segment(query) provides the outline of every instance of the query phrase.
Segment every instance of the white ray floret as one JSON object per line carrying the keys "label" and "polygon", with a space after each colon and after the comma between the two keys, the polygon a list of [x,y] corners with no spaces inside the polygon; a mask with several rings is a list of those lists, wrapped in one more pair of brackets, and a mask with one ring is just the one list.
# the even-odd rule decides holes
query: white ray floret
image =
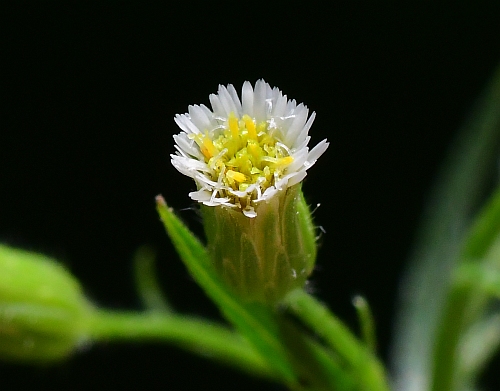
{"label": "white ray floret", "polygon": [[232,85],[220,86],[217,94],[210,95],[211,111],[206,105],[191,105],[186,114],[176,115],[175,121],[183,132],[174,136],[176,153],[171,155],[172,163],[177,170],[195,180],[198,190],[189,194],[191,198],[208,206],[221,206],[240,209],[247,217],[255,217],[258,204],[267,201],[281,192],[303,180],[308,170],[326,150],[329,144],[326,139],[320,142],[310,152],[308,147],[309,137],[308,132],[315,118],[314,112],[308,117],[308,108],[302,103],[297,105],[296,100],[289,100],[278,88],[272,88],[262,80],[258,80],[254,89],[248,81],[243,84],[241,99]]}

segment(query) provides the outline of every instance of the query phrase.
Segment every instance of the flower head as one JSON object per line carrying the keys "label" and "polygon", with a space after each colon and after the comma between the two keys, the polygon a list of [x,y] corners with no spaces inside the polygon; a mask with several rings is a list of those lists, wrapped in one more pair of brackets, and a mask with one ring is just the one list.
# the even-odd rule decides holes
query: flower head
{"label": "flower head", "polygon": [[195,180],[198,190],[189,194],[191,198],[208,206],[223,206],[240,210],[246,217],[256,217],[258,203],[267,202],[278,193],[302,181],[307,171],[325,151],[329,144],[325,139],[309,151],[308,144],[310,139],[308,132],[315,118],[315,113],[308,117],[308,108],[304,105],[288,99],[279,89],[273,88],[262,80],[258,80],[254,89],[248,81],[244,83],[240,99],[233,85],[220,86],[217,94],[210,95],[212,110],[204,105],[193,105],[188,107],[188,114],[176,115],[175,121],[183,131],[174,137],[177,153],[171,155],[172,163],[177,170]]}

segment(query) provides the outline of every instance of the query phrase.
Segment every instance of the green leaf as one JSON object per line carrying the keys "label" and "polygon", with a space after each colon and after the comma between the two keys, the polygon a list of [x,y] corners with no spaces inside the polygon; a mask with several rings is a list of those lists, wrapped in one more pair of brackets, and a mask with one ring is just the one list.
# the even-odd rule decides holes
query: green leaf
{"label": "green leaf", "polygon": [[473,226],[471,228],[471,233],[467,239],[463,254],[463,259],[473,261],[484,258],[488,252],[490,252],[493,245],[497,239],[500,232],[500,187],[498,187],[487,204],[476,219]]}
{"label": "green leaf", "polygon": [[280,341],[278,325],[275,321],[273,311],[266,306],[254,304],[244,304],[238,300],[219,278],[211,267],[209,254],[203,245],[175,215],[167,205],[163,197],[157,196],[157,208],[161,219],[176,249],[195,281],[204,289],[206,293],[219,307],[224,316],[237,327],[240,332],[254,345],[261,355],[274,370],[279,378],[286,383],[292,385],[296,383],[296,377],[292,367],[287,358],[287,353]]}
{"label": "green leaf", "polygon": [[312,330],[325,340],[344,363],[350,372],[353,379],[356,383],[359,390],[368,391],[388,391],[389,388],[384,369],[382,365],[379,361],[372,353],[368,347],[361,343],[343,323],[330,312],[328,308],[320,303],[312,296],[301,290],[295,290],[285,297],[286,303],[290,306],[290,310],[305,324],[309,326]]}
{"label": "green leaf", "polygon": [[500,298],[500,270],[493,270],[489,267],[481,264],[467,263],[458,268],[455,279],[455,283],[459,289],[464,289],[469,291],[473,291],[478,293],[486,298]]}
{"label": "green leaf", "polygon": [[477,375],[481,373],[486,367],[487,363],[491,359],[498,349],[500,345],[500,314],[496,313],[473,324],[463,336],[459,345],[459,356],[458,371],[463,378],[466,386],[472,386],[473,381],[477,380]]}
{"label": "green leaf", "polygon": [[[482,323],[489,300],[500,291],[500,187],[478,216],[472,227],[465,243],[461,257],[461,261],[454,274],[455,279],[448,295],[447,305],[443,314],[443,319],[440,325],[434,352],[434,374],[432,386],[435,391],[460,389],[478,375],[472,369],[464,367],[460,362],[466,360],[460,357],[460,347],[467,333],[471,340],[469,330],[476,329],[476,325]],[[477,336],[475,342],[479,345],[484,345]],[[485,333],[484,338],[490,338]],[[476,369],[481,365],[475,364]]]}
{"label": "green leaf", "polygon": [[357,312],[359,321],[360,322],[361,332],[364,341],[368,348],[374,353],[376,352],[377,342],[376,344],[375,324],[372,312],[369,305],[367,301],[364,297],[358,295],[353,298],[353,304]]}
{"label": "green leaf", "polygon": [[468,120],[461,130],[436,180],[410,259],[410,267],[401,285],[402,292],[392,360],[395,371],[395,386],[402,391],[427,389],[431,381],[432,372],[431,357],[437,331],[444,308],[453,270],[459,259],[463,241],[473,216],[485,194],[495,170],[500,142],[500,68],[498,68],[487,88],[478,101]]}
{"label": "green leaf", "polygon": [[149,246],[141,246],[136,252],[134,258],[134,272],[136,287],[142,301],[148,310],[168,313],[168,312],[172,311],[171,306],[163,294],[157,279],[154,267],[155,263],[155,253]]}
{"label": "green leaf", "polygon": [[313,391],[352,391],[357,390],[357,376],[353,376],[350,372],[346,370],[345,363],[334,353],[320,344],[317,340],[311,338],[301,325],[297,325],[285,316],[280,316],[278,320],[280,327],[280,335],[294,369],[300,379],[300,384],[306,390]]}

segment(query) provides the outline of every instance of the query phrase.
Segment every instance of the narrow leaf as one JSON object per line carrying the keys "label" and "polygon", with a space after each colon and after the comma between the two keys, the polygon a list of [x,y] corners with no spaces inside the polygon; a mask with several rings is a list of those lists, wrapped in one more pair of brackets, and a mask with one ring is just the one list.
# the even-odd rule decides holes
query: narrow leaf
{"label": "narrow leaf", "polygon": [[376,352],[376,344],[375,324],[373,316],[369,305],[367,301],[364,297],[358,295],[353,298],[353,304],[357,312],[360,325],[361,329],[361,334],[364,341],[368,348],[374,353]]}
{"label": "narrow leaf", "polygon": [[474,324],[481,323],[489,301],[499,290],[499,284],[498,275],[500,271],[500,190],[496,191],[472,225],[463,249],[459,264],[454,274],[455,278],[448,294],[446,305],[438,332],[433,357],[434,363],[432,389],[436,391],[457,389],[462,387],[469,382],[471,377],[479,375],[468,370],[466,374],[461,373],[459,346],[464,337],[463,336]]}
{"label": "narrow leaf", "polygon": [[443,310],[452,271],[459,257],[461,245],[471,220],[481,201],[491,179],[497,160],[500,141],[500,66],[459,133],[438,176],[421,225],[415,246],[411,255],[409,270],[401,285],[402,292],[392,359],[395,371],[395,384],[397,389],[403,391],[425,390],[429,387],[431,375],[431,364],[429,358],[432,354],[437,329]]}
{"label": "narrow leaf", "polygon": [[313,331],[323,338],[344,362],[356,380],[359,390],[368,391],[388,391],[389,389],[383,366],[367,347],[362,344],[343,323],[330,312],[328,308],[320,303],[312,296],[301,290],[295,290],[286,297],[286,301],[289,306],[291,311],[305,324],[309,326]]}
{"label": "narrow leaf", "polygon": [[176,249],[191,275],[207,294],[219,307],[226,318],[236,326],[239,330],[256,348],[262,356],[266,358],[269,365],[275,369],[281,379],[287,383],[291,384],[295,383],[295,377],[293,369],[287,359],[286,352],[280,342],[278,335],[279,331],[275,322],[271,309],[257,305],[243,304],[232,294],[211,268],[209,255],[203,245],[175,215],[167,205],[163,197],[157,196],[157,208],[161,219]]}
{"label": "narrow leaf", "polygon": [[141,299],[148,310],[163,312],[169,312],[172,310],[170,305],[162,292],[155,273],[155,255],[151,247],[143,246],[136,251],[134,258],[134,271],[136,287]]}

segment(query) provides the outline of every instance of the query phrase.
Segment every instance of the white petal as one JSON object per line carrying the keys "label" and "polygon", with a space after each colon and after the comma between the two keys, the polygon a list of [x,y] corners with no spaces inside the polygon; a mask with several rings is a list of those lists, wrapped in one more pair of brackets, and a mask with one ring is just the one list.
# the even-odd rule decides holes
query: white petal
{"label": "white petal", "polygon": [[315,112],[313,112],[300,132],[295,141],[293,146],[299,145],[304,142],[308,135],[309,130],[315,118]]}
{"label": "white petal", "polygon": [[287,97],[282,95],[280,91],[279,95],[276,99],[274,103],[273,110],[271,114],[274,117],[282,117],[284,116],[286,111]]}
{"label": "white petal", "polygon": [[205,105],[203,104],[199,105],[199,106],[208,118],[210,118],[211,122],[213,122],[213,116],[214,118],[213,112]]}
{"label": "white petal", "polygon": [[243,210],[243,214],[247,217],[251,218],[255,218],[257,215],[253,207],[250,206],[244,209]]}
{"label": "white petal", "polygon": [[302,149],[297,151],[292,155],[294,159],[292,163],[286,168],[286,172],[289,173],[294,172],[299,170],[303,167],[307,160],[308,156],[308,148],[304,148]]}
{"label": "white petal", "polygon": [[193,105],[188,107],[188,111],[191,118],[191,122],[202,132],[211,128],[211,122],[212,118],[207,115],[206,111],[203,110],[203,108],[197,105]]}
{"label": "white petal", "polygon": [[308,149],[307,147],[309,142],[311,138],[310,136],[307,136],[302,142],[300,145],[294,147],[293,149],[294,151],[298,151],[302,149]]}
{"label": "white petal", "polygon": [[259,80],[256,84],[254,93],[253,110],[253,116],[258,123],[267,119],[266,110],[266,90],[267,84],[263,80]]}
{"label": "white petal", "polygon": [[174,140],[176,144],[176,148],[184,155],[188,155],[192,157],[195,157],[200,160],[204,158],[198,147],[194,142],[194,140],[190,140],[185,133],[181,133],[181,134],[173,136]]}
{"label": "white petal", "polygon": [[199,172],[209,172],[210,170],[208,166],[204,163],[196,159],[189,158],[182,156],[171,154],[171,162],[174,167],[183,174],[193,178],[196,178]]}
{"label": "white petal", "polygon": [[174,119],[178,126],[188,134],[192,133],[196,134],[200,133],[199,129],[192,123],[188,115],[185,114],[181,115],[177,114]]}
{"label": "white petal", "polygon": [[308,164],[308,168],[312,166],[317,160],[327,149],[329,145],[329,141],[328,143],[326,138],[319,143],[309,152],[307,160]]}
{"label": "white petal", "polygon": [[254,102],[254,95],[253,88],[250,82],[246,81],[243,85],[242,90],[242,111],[252,117],[254,117],[254,110],[253,106]]}
{"label": "white petal", "polygon": [[238,116],[241,116],[245,113],[242,113],[242,106],[236,90],[232,84],[229,84],[227,88],[228,91],[236,107],[236,109]]}
{"label": "white petal", "polygon": [[201,189],[195,192],[190,192],[189,194],[190,198],[196,201],[201,201],[201,202],[205,201],[209,201],[211,198],[211,192],[206,189]]}
{"label": "white petal", "polygon": [[285,144],[292,146],[294,145],[307,120],[308,110],[303,104],[299,104],[293,114],[294,115],[293,119],[285,136]]}
{"label": "white petal", "polygon": [[286,112],[289,113],[293,113],[297,105],[295,100],[293,99],[289,101],[288,100],[287,105]]}
{"label": "white petal", "polygon": [[298,183],[299,183],[306,177],[307,173],[304,169],[303,171],[296,172],[294,175],[289,178],[288,182],[288,186],[292,186]]}
{"label": "white petal", "polygon": [[272,198],[278,191],[274,186],[271,186],[266,189],[262,195],[262,199],[265,200]]}
{"label": "white petal", "polygon": [[238,112],[238,108],[227,89],[223,86],[219,86],[219,92],[218,92],[220,100],[224,108],[228,114],[232,112],[235,114],[239,113]]}
{"label": "white petal", "polygon": [[226,111],[226,110],[221,101],[218,95],[212,93],[209,97],[210,102],[212,106],[213,110],[215,116],[223,117],[227,117],[228,116],[230,111]]}

